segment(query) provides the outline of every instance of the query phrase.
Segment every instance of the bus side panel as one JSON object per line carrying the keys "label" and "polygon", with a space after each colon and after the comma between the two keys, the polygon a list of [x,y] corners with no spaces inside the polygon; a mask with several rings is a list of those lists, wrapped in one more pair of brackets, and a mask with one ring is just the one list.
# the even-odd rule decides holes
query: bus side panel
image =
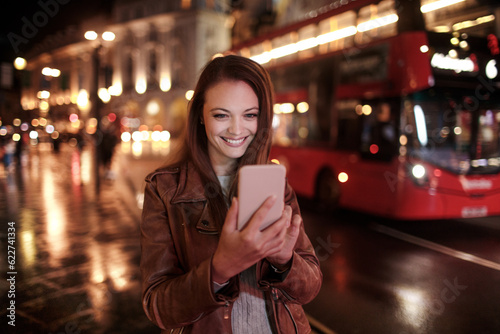
{"label": "bus side panel", "polygon": [[361,160],[358,153],[341,151],[334,152],[327,149],[293,148],[274,146],[271,152],[271,158],[276,159],[287,168],[287,176],[291,185],[297,194],[310,198],[314,198],[319,173],[325,168],[330,170],[337,177],[340,172],[348,174],[348,181],[340,184],[340,206],[347,208],[384,216],[393,216],[396,211],[398,189],[396,176],[397,162],[378,162]]}
{"label": "bus side panel", "polygon": [[424,53],[420,50],[421,46],[429,45],[426,34],[422,32],[406,32],[397,37],[397,43],[392,43],[393,50],[391,52],[391,58],[389,66],[389,78],[396,78],[396,84],[395,91],[404,93],[408,93],[427,88],[433,77],[428,52]]}
{"label": "bus side panel", "polygon": [[342,184],[341,193],[341,206],[382,216],[392,217],[397,210],[398,183],[396,171],[397,167],[396,162],[365,161],[358,156],[358,160],[351,164],[347,172],[349,176],[348,181]]}
{"label": "bus side panel", "polygon": [[445,217],[467,217],[491,215],[500,215],[500,174],[457,175],[442,169],[440,176],[430,180],[435,184],[437,193],[444,198],[445,205],[445,209],[444,213]]}
{"label": "bus side panel", "polygon": [[399,202],[398,209],[393,218],[413,220],[416,219],[440,219],[467,218],[500,215],[500,211],[497,203],[500,203],[500,194],[494,194],[485,199],[472,199],[467,196],[461,196],[449,194],[444,194],[428,195],[429,189],[422,188],[411,191],[412,196],[406,195]]}
{"label": "bus side panel", "polygon": [[290,148],[278,146],[273,146],[271,152],[271,159],[276,159],[287,168],[287,177],[295,192],[299,195],[314,199],[315,193],[315,188],[317,176],[319,171],[324,165],[328,163],[329,158],[327,153],[319,150],[295,148]]}
{"label": "bus side panel", "polygon": [[426,219],[437,219],[444,218],[443,214],[445,211],[445,202],[442,196],[433,196],[431,191],[427,188],[420,187],[415,185],[411,179],[407,178],[401,182],[401,186],[404,190],[399,193],[397,209],[394,213],[394,218],[399,219],[411,220]]}
{"label": "bus side panel", "polygon": [[[500,215],[500,192],[493,189],[500,189],[500,175],[464,176],[458,176],[454,174],[443,171],[442,176],[435,178],[431,177],[430,184],[433,186],[417,186],[408,176],[400,182],[402,189],[398,198],[399,206],[393,217],[401,219],[445,219],[465,217],[475,217]],[[488,189],[480,189],[472,190],[463,185],[467,183],[472,184],[485,184],[490,185]]]}

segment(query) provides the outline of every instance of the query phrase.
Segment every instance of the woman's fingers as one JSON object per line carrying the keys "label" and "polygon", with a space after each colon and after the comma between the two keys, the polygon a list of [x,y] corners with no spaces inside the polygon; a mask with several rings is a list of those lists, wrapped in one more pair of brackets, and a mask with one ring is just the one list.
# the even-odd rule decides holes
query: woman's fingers
{"label": "woman's fingers", "polygon": [[242,231],[245,231],[251,233],[256,233],[260,231],[260,227],[262,224],[267,214],[270,210],[276,201],[277,200],[275,195],[268,197],[263,203],[255,212],[252,216],[249,221],[245,226]]}
{"label": "woman's fingers", "polygon": [[301,216],[297,214],[293,216],[290,226],[286,230],[281,244],[271,249],[267,258],[271,263],[278,264],[284,264],[288,262],[292,256],[294,247],[300,232],[300,226],[302,222]]}
{"label": "woman's fingers", "polygon": [[233,198],[231,206],[227,214],[223,231],[213,262],[217,272],[224,274],[230,273],[235,274],[245,269],[263,258],[276,255],[278,259],[288,256],[289,243],[295,243],[296,237],[292,236],[296,218],[298,217],[300,222],[300,216],[294,217],[294,221],[292,224],[292,210],[290,206],[286,205],[281,216],[278,220],[262,231],[260,231],[260,227],[267,214],[276,200],[276,197],[268,197],[252,217],[245,227],[240,231],[237,227],[238,200]]}
{"label": "woman's fingers", "polygon": [[275,222],[262,231],[260,232],[265,233],[272,235],[279,235],[281,231],[286,231],[287,228],[290,224],[291,219],[292,211],[291,207],[288,205],[284,208],[282,216]]}

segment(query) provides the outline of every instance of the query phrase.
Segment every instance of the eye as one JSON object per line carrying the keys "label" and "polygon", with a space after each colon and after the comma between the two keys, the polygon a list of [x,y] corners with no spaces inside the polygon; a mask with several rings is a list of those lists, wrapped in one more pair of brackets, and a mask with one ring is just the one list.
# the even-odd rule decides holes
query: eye
{"label": "eye", "polygon": [[258,118],[259,114],[258,112],[251,112],[244,115],[244,117],[248,119],[253,119]]}
{"label": "eye", "polygon": [[228,117],[228,115],[221,113],[219,114],[215,114],[212,116],[216,119],[223,119],[227,117]]}

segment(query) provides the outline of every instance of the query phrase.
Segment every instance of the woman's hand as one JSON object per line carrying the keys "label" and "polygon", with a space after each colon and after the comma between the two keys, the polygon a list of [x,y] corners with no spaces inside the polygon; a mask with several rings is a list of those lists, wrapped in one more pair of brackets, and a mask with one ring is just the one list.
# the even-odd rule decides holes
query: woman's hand
{"label": "woman's hand", "polygon": [[235,197],[227,213],[218,246],[214,254],[212,261],[212,280],[218,283],[223,283],[251,266],[264,258],[279,266],[287,263],[291,258],[297,237],[300,224],[300,217],[296,215],[292,224],[291,219],[292,210],[290,206],[286,206],[280,219],[262,231],[259,230],[262,222],[276,200],[276,197],[269,197],[254,214],[250,220],[240,232],[237,227],[238,201]]}
{"label": "woman's hand", "polygon": [[300,226],[302,222],[301,216],[296,213],[293,217],[291,222],[284,231],[285,236],[284,237],[283,242],[276,252],[268,256],[267,255],[267,260],[276,267],[281,270],[286,269],[286,266],[291,259],[293,255],[294,249],[298,236],[300,232]]}

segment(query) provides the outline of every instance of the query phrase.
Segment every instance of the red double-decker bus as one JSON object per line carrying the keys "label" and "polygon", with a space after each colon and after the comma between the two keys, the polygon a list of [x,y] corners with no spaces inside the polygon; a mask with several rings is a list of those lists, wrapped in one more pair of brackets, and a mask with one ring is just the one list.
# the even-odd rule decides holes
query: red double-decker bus
{"label": "red double-decker bus", "polygon": [[493,35],[483,38],[474,38],[465,34],[418,31],[398,32],[398,13],[393,1],[382,1],[375,5],[358,0],[350,5],[326,12],[316,17],[247,42],[230,51],[256,60],[269,70],[275,87],[276,95],[272,157],[286,166],[289,181],[299,195],[315,199],[328,209],[339,206],[398,219],[435,219],[500,215],[500,93],[498,39]]}

